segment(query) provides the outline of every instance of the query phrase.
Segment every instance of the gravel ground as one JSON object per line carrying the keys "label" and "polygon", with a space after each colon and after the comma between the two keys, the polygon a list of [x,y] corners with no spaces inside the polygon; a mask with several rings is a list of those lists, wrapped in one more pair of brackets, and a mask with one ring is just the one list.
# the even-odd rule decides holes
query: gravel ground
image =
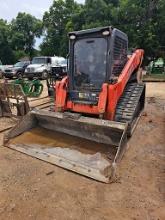
{"label": "gravel ground", "polygon": [[[121,220],[161,220],[165,219],[165,162],[165,91],[165,83],[147,83],[147,97],[145,110],[136,129],[136,130],[129,142],[129,148],[120,164],[118,172],[118,182],[111,184],[104,184],[70,172],[63,169],[12,150],[2,146],[3,133],[0,133],[0,219],[3,220]],[[6,120],[6,127],[12,122]],[[1,126],[4,119],[0,119]]]}

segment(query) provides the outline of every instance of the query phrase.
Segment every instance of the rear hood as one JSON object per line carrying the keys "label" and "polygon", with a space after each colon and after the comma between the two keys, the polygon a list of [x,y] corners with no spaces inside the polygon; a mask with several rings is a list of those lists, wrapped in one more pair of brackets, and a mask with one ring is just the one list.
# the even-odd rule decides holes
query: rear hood
{"label": "rear hood", "polygon": [[7,67],[9,68],[5,68],[5,70],[10,70],[11,72],[14,71],[21,70],[23,68],[21,67]]}

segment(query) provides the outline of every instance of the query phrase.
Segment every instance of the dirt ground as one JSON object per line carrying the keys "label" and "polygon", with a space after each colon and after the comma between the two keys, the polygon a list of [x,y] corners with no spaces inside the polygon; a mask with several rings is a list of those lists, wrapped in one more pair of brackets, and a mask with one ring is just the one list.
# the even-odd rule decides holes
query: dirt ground
{"label": "dirt ground", "polygon": [[0,220],[121,220],[161,220],[165,219],[165,129],[165,83],[147,83],[147,97],[145,109],[135,132],[129,142],[129,148],[120,164],[118,168],[118,179],[116,183],[108,184],[101,183],[79,175],[39,160],[30,157],[2,146],[3,133],[0,133]]}

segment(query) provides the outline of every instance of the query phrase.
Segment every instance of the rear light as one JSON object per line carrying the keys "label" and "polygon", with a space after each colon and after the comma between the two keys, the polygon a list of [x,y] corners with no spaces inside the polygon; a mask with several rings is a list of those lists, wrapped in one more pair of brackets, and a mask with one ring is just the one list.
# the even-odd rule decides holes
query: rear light
{"label": "rear light", "polygon": [[107,36],[111,33],[108,31],[103,31],[102,34],[105,36]]}
{"label": "rear light", "polygon": [[73,40],[77,37],[74,35],[70,35],[70,39]]}

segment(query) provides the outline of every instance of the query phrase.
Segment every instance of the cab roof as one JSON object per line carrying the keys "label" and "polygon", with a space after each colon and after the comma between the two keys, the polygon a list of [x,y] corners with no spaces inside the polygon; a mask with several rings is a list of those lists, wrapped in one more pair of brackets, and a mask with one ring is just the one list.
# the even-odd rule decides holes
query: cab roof
{"label": "cab roof", "polygon": [[100,33],[98,32],[102,33],[104,31],[110,31],[110,33],[113,29],[113,27],[111,26],[107,26],[105,27],[101,27],[89,29],[77,31],[70,32],[69,35],[69,36],[75,34],[77,36],[82,35],[96,33]]}

